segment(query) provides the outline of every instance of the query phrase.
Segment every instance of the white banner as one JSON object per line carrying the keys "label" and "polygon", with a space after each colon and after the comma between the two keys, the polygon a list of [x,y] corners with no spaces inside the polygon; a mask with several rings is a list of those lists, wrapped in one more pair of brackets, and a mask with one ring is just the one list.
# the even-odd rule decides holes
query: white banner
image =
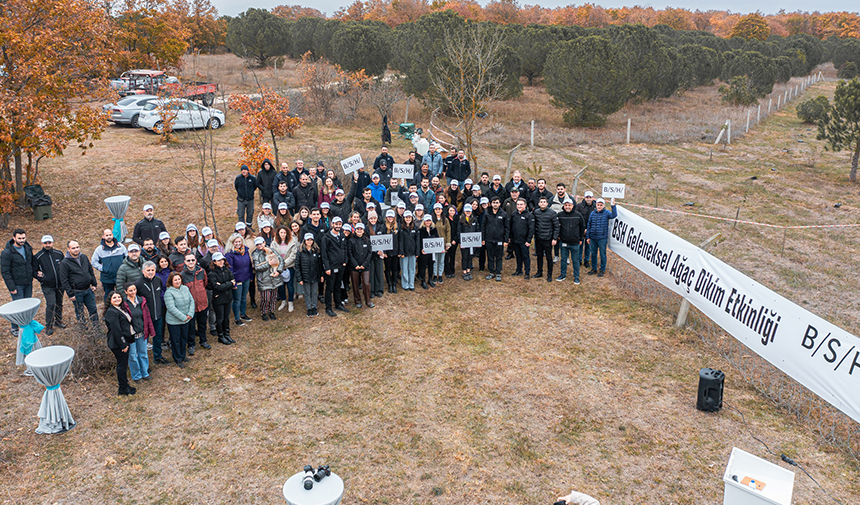
{"label": "white banner", "polygon": [[480,248],[482,245],[482,236],[481,232],[469,232],[465,233],[461,233],[460,236],[461,241],[460,248]]}
{"label": "white banner", "polygon": [[699,248],[624,208],[617,207],[618,216],[610,225],[609,248],[642,272],[682,296],[739,341],[810,390],[856,421],[860,422],[860,396],[856,392],[860,384],[860,339],[784,298]]}
{"label": "white banner", "polygon": [[392,177],[400,179],[412,179],[414,169],[413,165],[405,164],[394,164],[392,170]]}
{"label": "white banner", "polygon": [[382,234],[380,235],[373,235],[369,238],[371,238],[372,252],[384,251],[393,250],[393,234]]}
{"label": "white banner", "polygon": [[357,154],[353,156],[340,161],[340,163],[345,175],[348,175],[364,167],[364,164],[360,154]]}

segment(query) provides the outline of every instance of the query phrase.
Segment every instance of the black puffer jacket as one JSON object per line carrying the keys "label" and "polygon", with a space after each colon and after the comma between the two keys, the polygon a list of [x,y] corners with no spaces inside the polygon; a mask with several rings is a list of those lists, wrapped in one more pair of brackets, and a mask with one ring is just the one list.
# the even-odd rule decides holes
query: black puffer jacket
{"label": "black puffer jacket", "polygon": [[295,266],[296,282],[319,282],[321,276],[323,271],[321,253],[318,247],[314,244],[310,251],[302,244],[298,253],[297,253]]}
{"label": "black puffer jacket", "polygon": [[[55,249],[48,250],[44,248],[34,255],[33,262],[33,270],[34,276],[39,281],[43,288],[60,288],[59,276],[60,264],[64,256],[63,253]],[[42,272],[42,277],[38,277],[38,272]]]}
{"label": "black puffer jacket", "polygon": [[321,239],[322,245],[322,255],[323,269],[327,271],[337,269],[343,269],[348,260],[347,245],[347,240],[341,231],[335,236],[329,231],[324,234]]}
{"label": "black puffer jacket", "polygon": [[511,227],[510,241],[515,244],[523,244],[530,243],[534,234],[534,217],[532,213],[527,210],[521,213],[517,211],[512,216],[510,221]]}
{"label": "black puffer jacket", "polygon": [[212,292],[213,299],[212,300],[213,305],[224,305],[232,302],[233,274],[226,264],[221,268],[213,264],[209,272],[208,283],[208,287]]}
{"label": "black puffer jacket", "polygon": [[16,285],[32,285],[33,275],[33,253],[32,248],[26,241],[23,246],[24,252],[24,257],[14,248],[14,239],[10,239],[7,243],[5,248],[0,255],[0,270],[2,270],[2,276],[10,292],[16,290]]}
{"label": "black puffer jacket", "polygon": [[577,204],[574,209],[582,215],[584,221],[587,227],[588,220],[592,211],[596,210],[596,200],[592,199],[591,205],[587,204],[584,198]]}
{"label": "black puffer jacket", "polygon": [[467,222],[465,213],[461,215],[457,228],[457,235],[458,243],[462,243],[461,235],[464,233],[472,233],[481,232],[480,221],[479,217],[473,213],[470,220]]}
{"label": "black puffer jacket", "polygon": [[[256,175],[256,183],[261,195],[264,200],[271,200],[274,193],[273,183],[277,172],[269,159],[265,159]],[[265,167],[267,163],[269,167],[268,171]]]}
{"label": "black puffer jacket", "polygon": [[304,188],[301,184],[297,184],[293,189],[293,193],[295,198],[295,204],[297,209],[300,209],[303,205],[311,209],[317,206],[318,197],[318,193],[315,185],[309,182]]}
{"label": "black puffer jacket", "polygon": [[580,213],[575,210],[568,212],[563,211],[558,214],[559,228],[559,239],[563,244],[575,245],[580,243],[585,233],[585,222]]}
{"label": "black puffer jacket", "polygon": [[365,234],[364,236],[360,238],[354,235],[348,240],[347,246],[349,262],[349,265],[354,269],[359,266],[368,269],[370,265],[373,254],[369,236]]}
{"label": "black puffer jacket", "polygon": [[487,243],[495,243],[500,242],[507,243],[509,240],[510,225],[507,213],[500,209],[496,213],[490,208],[485,214],[482,223],[483,240]]}
{"label": "black puffer jacket", "polygon": [[534,211],[535,228],[534,238],[538,240],[557,240],[559,236],[559,222],[556,212],[547,207],[544,211],[539,208]]}
{"label": "black puffer jacket", "polygon": [[138,222],[134,227],[132,239],[142,247],[145,240],[150,239],[157,244],[160,233],[167,231],[164,223],[160,220],[154,218],[150,220],[144,219]]}
{"label": "black puffer jacket", "polygon": [[398,244],[397,248],[398,254],[406,257],[419,255],[421,251],[419,233],[417,229],[413,228],[411,229],[401,228],[398,232],[395,238]]}
{"label": "black puffer jacket", "polygon": [[67,253],[60,264],[60,284],[64,292],[66,292],[70,298],[74,297],[75,293],[98,286],[92,266],[87,256],[83,254],[79,255],[80,264]]}

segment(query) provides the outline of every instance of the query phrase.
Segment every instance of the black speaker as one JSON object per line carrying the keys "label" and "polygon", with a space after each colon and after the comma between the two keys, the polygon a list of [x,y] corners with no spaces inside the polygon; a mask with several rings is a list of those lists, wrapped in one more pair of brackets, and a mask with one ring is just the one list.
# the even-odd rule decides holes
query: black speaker
{"label": "black speaker", "polygon": [[699,373],[699,381],[696,408],[703,411],[712,412],[719,411],[722,407],[725,375],[722,371],[709,368],[702,368]]}

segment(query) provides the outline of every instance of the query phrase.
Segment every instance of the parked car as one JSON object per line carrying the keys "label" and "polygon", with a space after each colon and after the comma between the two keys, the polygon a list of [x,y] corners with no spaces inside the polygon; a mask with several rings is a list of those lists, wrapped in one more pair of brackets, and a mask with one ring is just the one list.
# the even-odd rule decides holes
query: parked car
{"label": "parked car", "polygon": [[163,130],[165,120],[172,122],[172,129],[177,130],[181,129],[204,128],[217,129],[225,123],[225,114],[221,110],[203,106],[189,100],[181,99],[154,100],[145,105],[138,120],[139,126],[160,134]]}
{"label": "parked car", "polygon": [[110,84],[111,88],[119,92],[120,96],[127,96],[135,94],[157,94],[166,96],[181,97],[193,100],[200,100],[205,106],[211,106],[214,102],[218,84],[198,81],[182,83],[177,77],[167,75],[164,71],[143,69],[125,71],[118,79],[111,79]]}
{"label": "parked car", "polygon": [[158,99],[158,97],[153,95],[133,95],[121,99],[115,104],[105,104],[102,109],[111,114],[108,119],[116,124],[125,124],[134,127],[138,127],[138,121],[140,113],[148,103]]}

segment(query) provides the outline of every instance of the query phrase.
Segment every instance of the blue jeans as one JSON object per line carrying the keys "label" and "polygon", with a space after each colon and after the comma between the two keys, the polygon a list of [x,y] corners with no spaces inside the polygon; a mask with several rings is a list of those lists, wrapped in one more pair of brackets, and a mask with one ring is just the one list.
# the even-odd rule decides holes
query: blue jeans
{"label": "blue jeans", "polygon": [[90,318],[93,322],[98,322],[98,317],[95,300],[94,292],[90,289],[86,289],[82,291],[76,292],[74,298],[74,305],[76,316],[78,321],[83,321],[83,311],[85,306],[89,314]]}
{"label": "blue jeans", "polygon": [[607,260],[606,255],[608,238],[603,238],[601,239],[591,239],[590,243],[591,259],[591,266],[592,270],[598,270],[597,264],[598,249],[600,252],[600,265],[599,272],[604,272],[605,270]]}
{"label": "blue jeans", "polygon": [[158,319],[152,320],[155,328],[155,335],[152,342],[153,346],[153,358],[157,360],[162,358],[162,344],[164,341],[164,325],[165,319],[163,317]]}
{"label": "blue jeans", "polygon": [[566,278],[568,258],[569,256],[573,267],[574,280],[579,280],[580,274],[580,266],[579,259],[581,256],[580,248],[582,247],[578,244],[568,244],[562,243],[560,249],[560,276]]}
{"label": "blue jeans", "polygon": [[142,338],[137,338],[133,344],[129,345],[129,362],[128,364],[132,380],[139,380],[144,377],[148,377],[149,363],[147,349],[147,339],[140,337]]}
{"label": "blue jeans", "polygon": [[234,318],[238,320],[242,315],[246,315],[247,303],[247,299],[250,283],[250,279],[241,283],[237,283],[233,290],[233,296],[232,307]]}
{"label": "blue jeans", "polygon": [[439,277],[443,276],[444,272],[444,263],[445,253],[435,253],[434,255],[433,275]]}
{"label": "blue jeans", "polygon": [[401,283],[403,289],[414,289],[414,283],[416,271],[416,256],[406,256],[401,258],[400,257],[401,275]]}
{"label": "blue jeans", "polygon": [[[32,298],[32,283],[28,285],[16,285],[15,289],[16,293],[11,295],[12,301],[17,300],[25,298]],[[12,323],[11,328],[13,332],[17,331],[19,329],[18,325]],[[63,302],[60,300],[60,304]]]}

